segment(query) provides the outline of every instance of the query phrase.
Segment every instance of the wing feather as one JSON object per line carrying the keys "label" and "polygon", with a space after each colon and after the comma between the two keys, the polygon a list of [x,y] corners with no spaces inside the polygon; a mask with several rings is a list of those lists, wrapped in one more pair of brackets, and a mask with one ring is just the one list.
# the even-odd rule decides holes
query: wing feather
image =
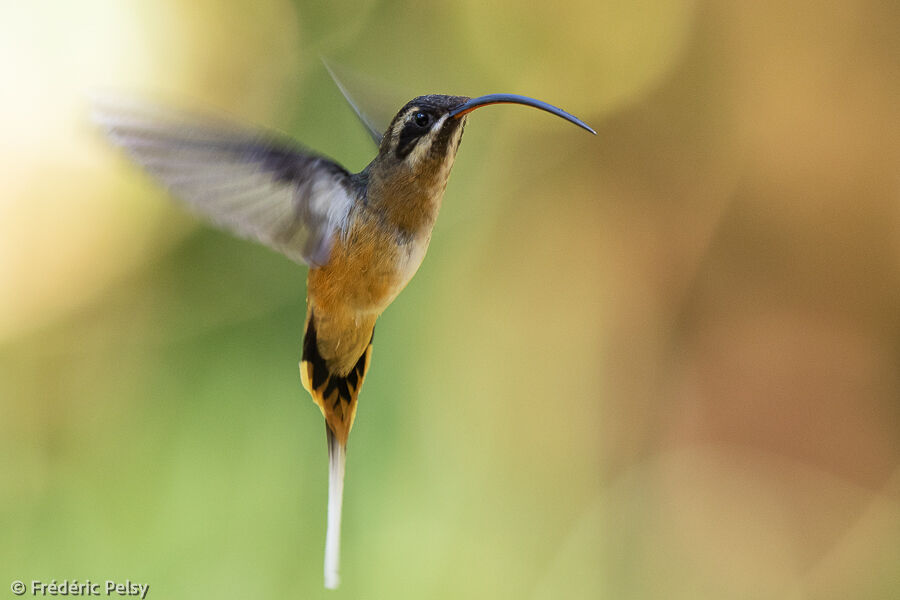
{"label": "wing feather", "polygon": [[245,129],[220,119],[170,111],[135,103],[105,102],[96,104],[94,116],[112,142],[121,147],[138,163],[192,210],[212,223],[241,237],[256,240],[301,263],[320,265],[326,263],[335,236],[345,229],[353,201],[353,185],[350,174],[335,162],[310,152],[275,134]]}

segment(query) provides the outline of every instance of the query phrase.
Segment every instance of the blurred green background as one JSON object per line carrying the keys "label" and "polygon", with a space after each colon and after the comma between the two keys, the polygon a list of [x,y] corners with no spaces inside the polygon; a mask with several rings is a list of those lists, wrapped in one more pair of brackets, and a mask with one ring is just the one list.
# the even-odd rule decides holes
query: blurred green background
{"label": "blurred green background", "polygon": [[[149,598],[828,598],[900,598],[900,35],[900,4],[880,0],[722,3],[698,0],[603,0],[529,4],[467,1],[441,3],[166,0],[40,0],[0,5],[0,61],[5,83],[0,102],[0,425],[0,597],[12,580],[113,579],[151,583]],[[522,93],[562,106],[597,128],[597,138],[533,109],[500,106],[472,114],[425,265],[378,324],[373,361],[349,447],[341,588],[332,594],[321,589],[327,474],[322,419],[298,381],[306,271],[264,248],[234,239],[196,222],[101,138],[88,121],[87,95],[96,90],[124,90],[229,113],[240,120],[280,128],[358,171],[373,156],[370,142],[319,63],[320,53],[351,74],[356,87],[390,98],[389,113],[418,93]]]}

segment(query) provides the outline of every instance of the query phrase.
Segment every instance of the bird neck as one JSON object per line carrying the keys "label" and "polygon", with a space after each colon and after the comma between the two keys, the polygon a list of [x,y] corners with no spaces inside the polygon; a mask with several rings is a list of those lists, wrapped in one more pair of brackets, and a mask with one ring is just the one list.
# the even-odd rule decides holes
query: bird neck
{"label": "bird neck", "polygon": [[416,236],[429,234],[437,218],[449,174],[449,167],[414,171],[402,165],[385,165],[373,163],[368,170],[367,203],[369,208],[384,219],[387,223],[406,235]]}

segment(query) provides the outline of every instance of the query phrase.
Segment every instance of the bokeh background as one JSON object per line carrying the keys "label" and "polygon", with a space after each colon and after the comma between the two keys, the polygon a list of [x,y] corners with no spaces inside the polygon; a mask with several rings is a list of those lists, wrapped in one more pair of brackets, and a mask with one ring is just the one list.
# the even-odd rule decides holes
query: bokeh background
{"label": "bokeh background", "polygon": [[[0,182],[0,585],[16,580],[117,579],[151,583],[150,598],[679,598],[883,599],[900,597],[900,32],[900,4],[885,0],[720,3],[700,0],[601,0],[523,4],[466,0],[446,3],[165,0],[7,1],[0,4]],[[427,260],[421,271],[379,322],[373,362],[351,441],[346,489],[342,588],[331,594],[321,589],[327,477],[323,422],[298,381],[306,271],[265,249],[202,226],[101,139],[88,120],[88,96],[112,89],[218,111],[288,132],[357,171],[373,156],[370,142],[318,61],[326,55],[376,109],[390,112],[418,93],[523,93],[560,105],[594,125],[596,138],[543,113],[519,107],[494,107],[471,115]]]}

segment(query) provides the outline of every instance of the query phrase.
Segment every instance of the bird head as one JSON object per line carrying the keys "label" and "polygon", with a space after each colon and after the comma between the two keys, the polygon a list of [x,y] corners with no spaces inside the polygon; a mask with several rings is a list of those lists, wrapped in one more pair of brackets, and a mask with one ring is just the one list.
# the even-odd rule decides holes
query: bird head
{"label": "bird head", "polygon": [[465,116],[457,117],[451,115],[452,110],[466,103],[470,98],[460,96],[426,95],[415,98],[407,103],[392,120],[381,141],[379,158],[384,164],[419,179],[437,176],[443,171],[449,172],[455,157],[465,124]]}
{"label": "bird head", "polygon": [[459,146],[467,116],[471,111],[484,106],[504,103],[531,106],[549,112],[567,120],[595,134],[596,132],[580,120],[560,109],[541,101],[523,96],[508,94],[491,94],[475,98],[444,95],[426,95],[415,98],[407,103],[392,120],[381,140],[377,161],[383,169],[390,171],[393,176],[403,180],[415,180],[419,183],[444,186]]}

